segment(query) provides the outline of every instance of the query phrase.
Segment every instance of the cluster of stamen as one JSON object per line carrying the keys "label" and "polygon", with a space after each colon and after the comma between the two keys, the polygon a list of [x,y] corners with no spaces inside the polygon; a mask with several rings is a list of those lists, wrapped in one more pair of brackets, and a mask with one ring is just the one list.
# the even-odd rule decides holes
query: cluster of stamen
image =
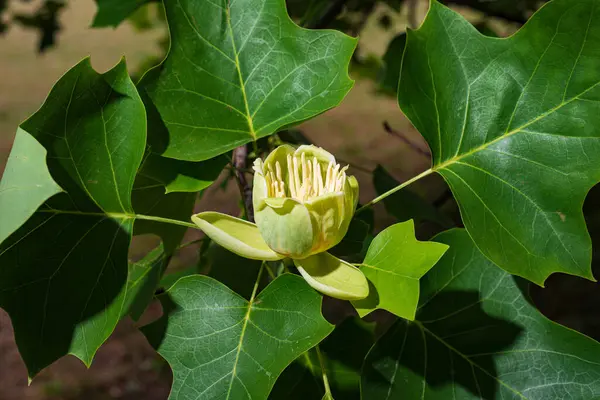
{"label": "cluster of stamen", "polygon": [[315,156],[312,160],[306,158],[303,152],[299,158],[288,154],[287,159],[287,182],[285,182],[282,172],[282,168],[278,160],[275,164],[275,171],[265,171],[265,177],[268,189],[268,197],[290,197],[299,201],[303,202],[315,197],[330,193],[338,192],[343,190],[346,180],[346,172],[348,166],[340,169],[340,165],[330,161],[323,175],[321,165]]}

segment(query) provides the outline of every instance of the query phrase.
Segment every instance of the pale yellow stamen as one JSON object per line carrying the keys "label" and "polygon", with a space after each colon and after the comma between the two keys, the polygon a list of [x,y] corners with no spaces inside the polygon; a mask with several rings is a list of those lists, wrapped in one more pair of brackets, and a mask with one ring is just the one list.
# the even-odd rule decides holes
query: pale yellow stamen
{"label": "pale yellow stamen", "polygon": [[[287,155],[287,177],[284,177],[282,167],[278,161],[274,164],[274,170],[264,172],[269,197],[277,197],[281,198],[290,197],[301,202],[307,201],[315,197],[324,195],[331,193],[343,191],[346,180],[346,173],[348,166],[340,169],[340,165],[332,162],[328,164],[327,168],[324,172],[317,158],[308,159],[303,152],[299,158],[291,155]],[[288,189],[286,194],[286,185]]]}

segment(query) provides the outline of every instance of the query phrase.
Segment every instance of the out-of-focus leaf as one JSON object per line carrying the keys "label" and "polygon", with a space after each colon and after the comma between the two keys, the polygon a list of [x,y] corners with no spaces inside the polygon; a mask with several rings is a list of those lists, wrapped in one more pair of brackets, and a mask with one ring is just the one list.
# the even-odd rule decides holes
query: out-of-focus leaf
{"label": "out-of-focus leaf", "polygon": [[348,65],[357,41],[337,31],[325,30],[315,31],[303,29],[295,25],[287,14],[284,0],[253,0],[249,2],[222,0],[165,0],[165,7],[171,35],[171,45],[169,54],[163,63],[145,76],[141,85],[152,100],[169,131],[162,156],[191,161],[206,160],[262,137],[268,136],[281,128],[303,121],[339,104],[353,84],[348,75]]}
{"label": "out-of-focus leaf", "polygon": [[119,25],[132,14],[141,6],[157,0],[95,0],[97,4],[97,11],[92,23],[92,27],[116,27]]}
{"label": "out-of-focus leaf", "polygon": [[600,178],[600,61],[596,45],[600,32],[600,17],[598,0],[554,0],[540,9],[518,33],[506,39],[485,37],[460,15],[434,1],[425,21],[419,30],[409,32],[403,62],[398,97],[401,108],[429,143],[433,153],[433,170],[445,177],[458,203],[465,226],[481,251],[501,268],[541,285],[551,273],[562,272],[594,280],[591,270],[591,243],[581,208],[587,192]]}
{"label": "out-of-focus leaf", "polygon": [[378,79],[381,91],[394,95],[397,93],[403,54],[406,42],[406,34],[404,31],[392,39],[383,57],[383,65],[379,73]]}
{"label": "out-of-focus leaf", "polygon": [[311,289],[302,278],[287,273],[276,279],[257,296],[252,296],[249,302],[215,280],[205,276],[193,276],[181,279],[161,297],[165,314],[161,319],[143,329],[150,342],[172,367],[174,379],[170,399],[175,400],[194,398],[266,399],[278,376],[297,357],[317,344],[334,329],[321,315],[322,297]]}
{"label": "out-of-focus leaf", "polygon": [[530,299],[528,282],[507,273],[488,260],[476,247],[466,231],[456,229],[439,234],[434,240],[450,245],[450,249],[435,267],[421,281],[422,294],[416,322],[400,320],[376,343],[365,360],[362,375],[362,398],[372,400],[399,398],[433,400],[459,399],[463,400],[478,399],[564,399],[582,400],[597,399],[600,394],[600,344],[592,339],[548,320],[535,307]]}

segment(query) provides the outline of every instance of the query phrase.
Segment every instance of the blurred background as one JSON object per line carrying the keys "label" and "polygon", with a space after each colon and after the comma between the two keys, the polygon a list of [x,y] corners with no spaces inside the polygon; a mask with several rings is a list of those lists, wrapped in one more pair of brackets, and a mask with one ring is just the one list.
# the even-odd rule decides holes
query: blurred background
{"label": "blurred background", "polygon": [[[297,141],[309,141],[330,151],[350,167],[361,183],[361,202],[367,202],[378,194],[430,167],[430,159],[428,146],[399,110],[394,96],[406,28],[418,28],[427,11],[429,0],[288,0],[288,10],[297,23],[313,28],[336,28],[361,39],[350,70],[356,85],[341,105],[285,134]],[[116,2],[109,0],[0,0],[0,176],[4,169],[17,127],[26,117],[38,109],[56,80],[82,58],[91,55],[92,65],[99,71],[104,72],[125,56],[132,76],[137,77],[164,57],[168,43],[168,34],[159,3],[146,0],[121,0],[121,4],[132,3],[133,14],[126,10],[120,15],[98,12],[100,5]],[[0,309],[0,400],[85,399],[167,399],[171,378],[168,366],[155,353],[131,321],[123,321],[109,340],[99,351],[89,371],[75,357],[66,357],[47,369],[28,387],[26,369],[17,351],[10,322],[6,314]],[[439,231],[461,224],[457,206],[441,177],[430,176],[375,207],[375,226],[380,229],[396,221],[414,218],[417,222],[419,239],[426,240]],[[533,295],[537,304],[547,316],[600,340],[600,319],[596,316],[600,305],[599,291],[592,282],[556,274],[548,282],[546,289],[535,288]],[[444,2],[468,18],[483,34],[503,37],[514,33],[544,2],[535,0],[449,0]],[[198,209],[214,209],[235,214],[239,209],[239,193],[225,172],[218,182],[209,188],[198,205]],[[590,231],[596,248],[600,242],[594,238],[600,233],[600,189],[595,188],[588,197],[585,208]],[[193,250],[174,261],[181,265],[198,262]],[[132,259],[140,255],[148,247],[139,242],[132,252]],[[158,308],[149,310],[146,321],[161,312]]]}

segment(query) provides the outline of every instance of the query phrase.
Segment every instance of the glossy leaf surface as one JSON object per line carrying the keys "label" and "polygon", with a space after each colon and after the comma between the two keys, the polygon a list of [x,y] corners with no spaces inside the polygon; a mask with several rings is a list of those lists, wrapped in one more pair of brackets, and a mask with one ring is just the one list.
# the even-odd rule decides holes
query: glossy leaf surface
{"label": "glossy leaf surface", "polygon": [[447,250],[448,246],[439,243],[418,241],[415,237],[414,224],[411,220],[405,222],[392,225],[377,235],[371,243],[364,261],[360,266],[360,270],[365,274],[370,284],[369,296],[365,300],[353,301],[354,306],[361,317],[377,309],[384,309],[400,317],[413,320],[419,299],[419,279],[433,267]]}
{"label": "glossy leaf surface", "polygon": [[9,313],[14,327],[16,341],[31,377],[61,356],[71,353],[89,365],[98,348],[110,334],[121,316],[125,300],[127,273],[127,254],[133,226],[131,195],[135,175],[142,159],[146,137],[144,108],[123,62],[104,74],[97,74],[86,59],[65,74],[54,87],[43,107],[22,125],[3,180],[0,198],[10,200],[0,208],[0,220],[10,228],[2,230],[0,249],[0,305]]}
{"label": "glossy leaf surface", "polygon": [[174,379],[170,400],[178,400],[191,398],[256,399],[266,399],[278,376],[292,361],[326,337],[334,328],[321,315],[321,296],[311,289],[301,277],[285,274],[274,281],[249,302],[212,278],[201,276],[182,277],[161,299],[167,316],[145,328],[144,332],[149,340],[169,363],[173,371]]}
{"label": "glossy leaf surface", "polygon": [[590,266],[591,244],[581,209],[586,193],[600,178],[600,56],[596,47],[600,36],[600,2],[596,0],[554,0],[540,9],[518,33],[506,39],[491,38],[482,35],[460,15],[434,1],[425,22],[419,30],[409,32],[403,62],[398,97],[401,108],[427,140],[433,153],[433,170],[441,174],[450,186],[459,204],[465,226],[483,253],[506,271],[522,276],[540,285],[554,272],[562,272],[593,279]]}
{"label": "glossy leaf surface", "polygon": [[399,398],[433,400],[509,399],[532,400],[563,399],[583,400],[596,399],[600,394],[600,344],[590,338],[550,321],[535,308],[528,294],[529,282],[510,275],[490,262],[477,248],[465,230],[456,229],[439,234],[434,240],[447,244],[451,247],[436,266],[421,281],[422,296],[416,322],[399,321],[374,345],[365,361],[362,374],[362,397],[371,400]]}
{"label": "glossy leaf surface", "polygon": [[169,54],[161,66],[147,74],[143,81],[143,86],[159,112],[168,130],[168,138],[163,155],[172,158],[195,161],[209,159],[243,144],[276,132],[279,128],[303,121],[337,105],[353,85],[346,70],[356,42],[339,32],[326,30],[312,31],[298,27],[288,17],[284,0],[199,1],[193,0],[168,0],[164,2],[171,35],[171,46]]}

